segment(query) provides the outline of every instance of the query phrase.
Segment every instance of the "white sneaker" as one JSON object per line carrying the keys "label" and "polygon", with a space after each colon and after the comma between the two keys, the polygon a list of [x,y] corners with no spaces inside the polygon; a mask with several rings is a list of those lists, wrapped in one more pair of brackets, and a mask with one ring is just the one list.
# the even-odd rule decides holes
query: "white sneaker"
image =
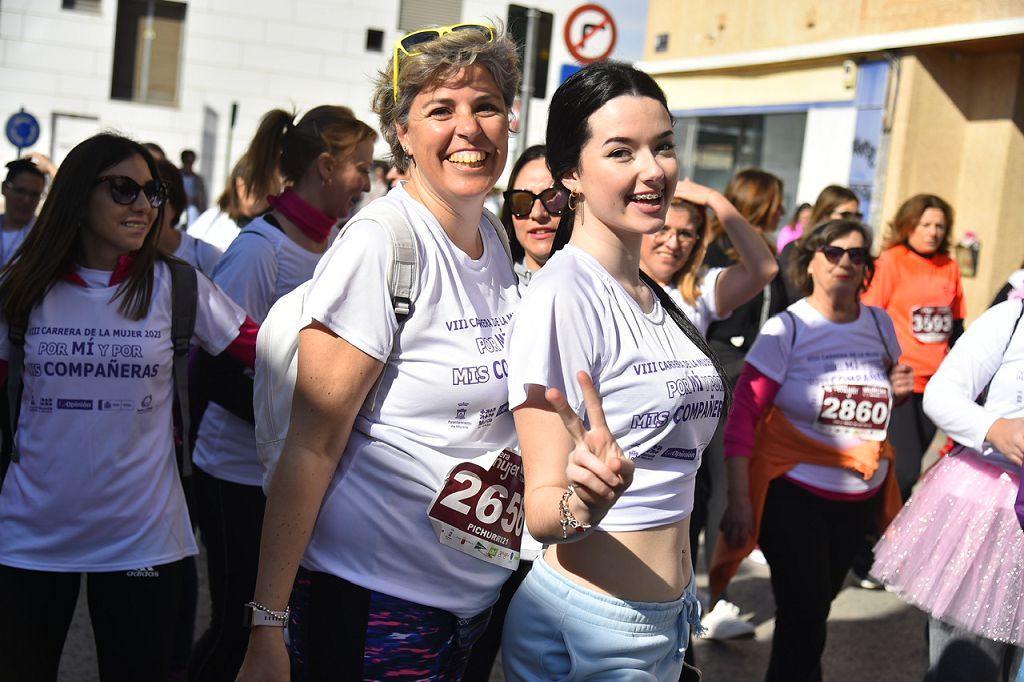
{"label": "white sneaker", "polygon": [[760,549],[760,548],[755,547],[755,549],[751,551],[747,558],[752,561],[760,565],[767,566],[767,560]]}
{"label": "white sneaker", "polygon": [[711,611],[704,615],[702,619],[702,624],[706,631],[703,637],[707,639],[720,640],[752,636],[756,630],[749,621],[750,615],[741,616],[739,606],[725,600],[719,600]]}

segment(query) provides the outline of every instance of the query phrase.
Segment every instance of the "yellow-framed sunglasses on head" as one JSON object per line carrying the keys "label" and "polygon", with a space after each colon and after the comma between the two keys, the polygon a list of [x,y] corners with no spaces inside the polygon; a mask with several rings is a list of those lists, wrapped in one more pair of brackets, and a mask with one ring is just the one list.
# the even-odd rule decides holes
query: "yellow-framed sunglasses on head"
{"label": "yellow-framed sunglasses on head", "polygon": [[449,33],[470,30],[478,31],[487,37],[488,43],[495,39],[495,28],[491,25],[475,23],[461,23],[448,26],[432,28],[420,29],[407,34],[395,43],[393,58],[393,97],[396,104],[399,98],[399,57],[401,52],[407,57],[412,57],[420,54],[416,47],[435,40]]}

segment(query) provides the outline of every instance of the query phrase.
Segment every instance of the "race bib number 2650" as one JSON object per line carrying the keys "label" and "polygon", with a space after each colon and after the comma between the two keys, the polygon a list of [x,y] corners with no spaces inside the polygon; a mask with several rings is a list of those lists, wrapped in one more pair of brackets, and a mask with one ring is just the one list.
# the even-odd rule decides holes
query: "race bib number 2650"
{"label": "race bib number 2650", "polygon": [[506,449],[500,452],[487,470],[472,462],[462,462],[450,470],[441,488],[428,508],[428,516],[442,544],[484,561],[515,570],[520,560],[521,536],[525,519],[523,507],[524,483],[522,461],[519,454]]}

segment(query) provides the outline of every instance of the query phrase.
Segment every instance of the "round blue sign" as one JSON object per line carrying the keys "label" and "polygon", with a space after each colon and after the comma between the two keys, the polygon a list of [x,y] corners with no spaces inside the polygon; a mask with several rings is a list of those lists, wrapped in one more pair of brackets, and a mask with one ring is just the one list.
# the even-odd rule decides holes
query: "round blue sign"
{"label": "round blue sign", "polygon": [[40,132],[40,125],[35,117],[23,111],[12,115],[7,121],[6,126],[6,135],[11,144],[19,148],[28,147],[32,145],[38,140]]}

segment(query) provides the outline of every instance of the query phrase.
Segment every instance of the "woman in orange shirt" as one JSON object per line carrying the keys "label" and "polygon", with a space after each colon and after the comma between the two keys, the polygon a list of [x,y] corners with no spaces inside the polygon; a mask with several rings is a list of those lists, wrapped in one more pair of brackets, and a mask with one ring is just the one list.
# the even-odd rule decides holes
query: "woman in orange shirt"
{"label": "woman in orange shirt", "polygon": [[966,312],[959,267],[948,254],[954,212],[947,202],[935,195],[919,194],[905,201],[896,214],[883,250],[876,263],[876,274],[862,299],[865,304],[884,308],[893,320],[905,362],[915,370],[914,392],[910,400],[894,409],[889,434],[896,453],[896,472],[902,498],[906,502],[920,474],[923,455],[935,436],[936,427],[923,411],[922,403],[925,387],[952,345],[962,332]]}

